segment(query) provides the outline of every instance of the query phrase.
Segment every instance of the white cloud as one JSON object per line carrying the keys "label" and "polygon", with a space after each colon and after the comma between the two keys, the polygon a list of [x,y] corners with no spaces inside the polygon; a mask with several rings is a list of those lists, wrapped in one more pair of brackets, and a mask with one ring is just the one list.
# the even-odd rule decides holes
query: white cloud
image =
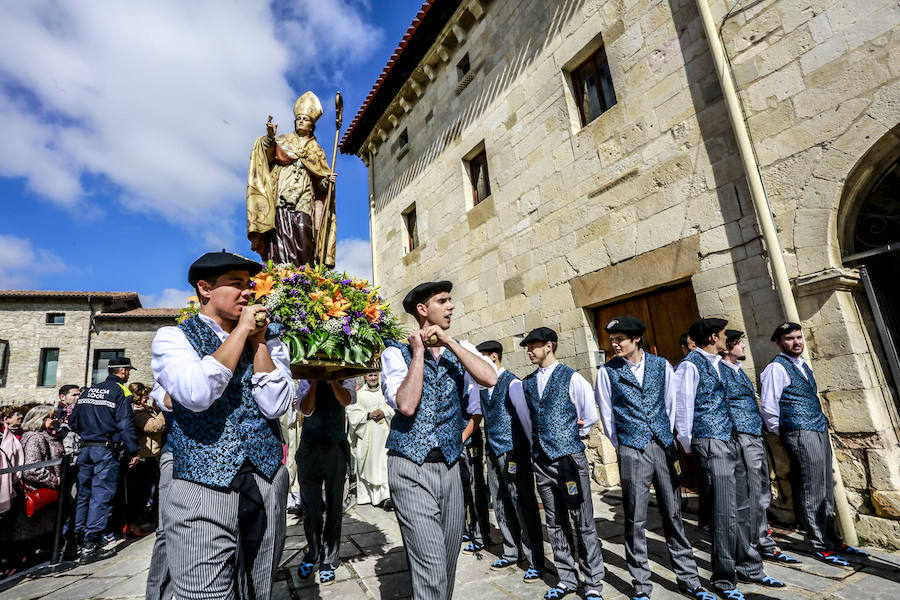
{"label": "white cloud", "polygon": [[0,288],[13,289],[22,289],[36,285],[40,277],[47,274],[58,273],[68,268],[62,259],[48,251],[34,248],[30,239],[0,234]]}
{"label": "white cloud", "polygon": [[[347,62],[363,58],[382,33],[365,21],[361,5],[344,0],[325,2],[308,0],[272,6],[266,3],[213,0],[128,3],[90,1],[63,3],[48,0],[0,3],[0,129],[4,134],[0,149],[0,176],[25,178],[29,189],[58,204],[80,212],[121,208],[159,216],[185,227],[216,214],[232,215],[244,196],[247,163],[252,140],[263,133],[267,114],[282,114],[281,122],[290,124],[291,107],[301,89],[291,89],[287,76],[295,74],[305,87],[317,83],[336,70],[307,68],[311,61]],[[100,207],[91,199],[94,184],[118,197],[118,205]],[[222,229],[234,229],[234,223],[221,222]],[[301,75],[313,70],[319,78]]]}
{"label": "white cloud", "polygon": [[140,294],[142,306],[149,308],[180,308],[186,306],[188,298],[195,295],[195,291],[191,289],[186,289],[166,288],[156,294]]}
{"label": "white cloud", "polygon": [[349,275],[361,278],[365,278],[371,281],[372,277],[371,246],[368,240],[356,238],[348,238],[337,241],[336,250],[336,270],[346,271]]}

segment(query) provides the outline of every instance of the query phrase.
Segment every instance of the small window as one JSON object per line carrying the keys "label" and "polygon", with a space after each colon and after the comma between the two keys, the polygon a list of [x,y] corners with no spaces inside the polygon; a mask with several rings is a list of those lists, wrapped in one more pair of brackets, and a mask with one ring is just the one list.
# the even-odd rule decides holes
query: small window
{"label": "small window", "polygon": [[616,100],[607,57],[603,46],[583,63],[573,70],[571,74],[575,97],[583,127],[616,104]]}
{"label": "small window", "polygon": [[53,325],[63,325],[65,322],[65,313],[46,313],[46,324]]}
{"label": "small window", "polygon": [[457,68],[458,80],[462,80],[469,72],[471,69],[470,60],[467,52],[457,64]]}
{"label": "small window", "polygon": [[486,153],[483,149],[480,152],[468,160],[468,171],[473,198],[473,204],[476,205],[484,200],[491,195],[491,192]]}
{"label": "small window", "polygon": [[40,355],[40,360],[38,378],[38,386],[47,387],[55,386],[57,382],[57,374],[59,358],[59,348],[42,348]]}
{"label": "small window", "polygon": [[414,202],[407,210],[403,212],[403,218],[407,236],[407,252],[410,252],[419,247],[419,240],[417,228],[417,216]]}
{"label": "small window", "polygon": [[0,387],[5,387],[6,383],[9,358],[9,342],[6,340],[0,340]]}
{"label": "small window", "polygon": [[409,144],[408,134],[408,130],[404,129],[398,136],[398,147],[402,148]]}
{"label": "small window", "polygon": [[110,359],[115,358],[120,358],[125,356],[125,349],[117,349],[115,350],[95,350],[94,353],[92,373],[92,386],[104,381],[108,374],[108,364]]}

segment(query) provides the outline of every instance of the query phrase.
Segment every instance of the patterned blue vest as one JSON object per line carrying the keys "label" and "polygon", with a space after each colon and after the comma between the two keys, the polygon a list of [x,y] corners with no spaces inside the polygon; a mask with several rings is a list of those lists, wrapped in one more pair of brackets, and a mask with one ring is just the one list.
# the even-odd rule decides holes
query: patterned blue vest
{"label": "patterned blue vest", "polygon": [[824,432],[827,428],[827,420],[822,412],[821,407],[817,394],[817,386],[811,369],[804,363],[803,367],[808,379],[804,378],[792,361],[780,355],[773,359],[784,367],[790,378],[790,384],[783,390],[779,404],[780,408],[780,414],[779,425],[780,431],[801,430]]}
{"label": "patterned blue vest", "polygon": [[669,446],[674,440],[668,415],[665,409],[665,385],[666,359],[644,351],[645,360],[643,385],[639,384],[625,359],[617,357],[607,362],[605,366],[611,382],[611,400],[615,421],[616,434],[620,444],[643,451],[655,436],[664,446]]}
{"label": "patterned blue vest", "polygon": [[487,389],[480,391],[487,450],[495,456],[500,456],[516,448],[527,447],[527,440],[513,405],[509,397],[509,386],[517,377],[509,371],[505,370],[498,376],[498,381],[489,395]]}
{"label": "patterned blue vest", "polygon": [[[452,352],[445,350],[437,361],[429,350],[425,352],[422,396],[418,407],[412,416],[407,416],[397,411],[391,421],[391,430],[385,447],[421,465],[430,451],[436,447],[440,449],[448,465],[454,464],[462,452],[461,435],[466,423],[462,406],[466,399],[465,371],[458,359]],[[388,340],[388,345],[398,347],[407,365],[411,365],[412,355],[408,345]]]}
{"label": "patterned blue vest", "polygon": [[569,387],[574,370],[560,363],[555,367],[546,384],[543,394],[539,396],[537,382],[537,370],[523,379],[524,394],[532,419],[532,448],[533,456],[537,457],[542,453],[551,460],[567,455],[584,451],[585,447],[580,439],[577,412],[569,396]]}
{"label": "patterned blue vest", "polygon": [[762,419],[756,397],[754,385],[746,373],[741,369],[734,369],[724,364],[724,360],[720,367],[725,383],[731,417],[737,432],[758,436],[762,434]]}
{"label": "patterned blue vest", "polygon": [[712,438],[726,441],[731,439],[734,426],[729,411],[724,385],[717,375],[711,362],[697,350],[693,350],[684,359],[694,364],[699,374],[699,380],[696,393],[692,434],[693,438]]}
{"label": "patterned blue vest", "polygon": [[[282,462],[282,445],[278,420],[269,420],[261,413],[252,393],[253,361],[246,351],[239,360],[232,377],[222,396],[203,412],[192,412],[177,402],[173,403],[173,417],[168,442],[173,454],[173,477],[215,487],[228,487],[245,461],[249,460],[264,477],[272,478]],[[214,353],[221,345],[219,338],[197,315],[181,323],[179,327],[201,358]]]}

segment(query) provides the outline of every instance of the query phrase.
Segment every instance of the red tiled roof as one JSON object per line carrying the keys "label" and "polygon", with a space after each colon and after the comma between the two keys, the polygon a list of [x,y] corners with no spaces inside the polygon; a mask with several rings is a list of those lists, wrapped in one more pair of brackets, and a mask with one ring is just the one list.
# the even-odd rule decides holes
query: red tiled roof
{"label": "red tiled roof", "polygon": [[42,298],[75,299],[120,300],[133,300],[140,306],[139,295],[135,292],[113,292],[91,291],[54,291],[32,290],[0,290],[0,298]]}
{"label": "red tiled roof", "polygon": [[425,0],[413,21],[396,48],[355,116],[349,125],[340,143],[340,151],[345,154],[355,154],[377,121],[435,41],[437,35],[463,0]]}
{"label": "red tiled roof", "polygon": [[95,318],[125,318],[129,319],[138,318],[175,318],[179,316],[180,312],[180,308],[138,308],[120,312],[102,312],[95,315]]}

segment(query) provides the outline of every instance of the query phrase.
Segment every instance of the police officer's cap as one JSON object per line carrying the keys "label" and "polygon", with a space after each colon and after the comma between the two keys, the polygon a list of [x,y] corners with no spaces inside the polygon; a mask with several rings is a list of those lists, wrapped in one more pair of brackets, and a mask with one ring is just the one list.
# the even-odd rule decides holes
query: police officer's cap
{"label": "police officer's cap", "polygon": [[646,326],[644,322],[636,317],[626,316],[621,316],[612,320],[606,325],[605,330],[610,334],[617,333],[621,333],[626,335],[639,336],[645,332]]}
{"label": "police officer's cap", "polygon": [[490,340],[481,343],[476,346],[477,350],[482,353],[491,353],[495,352],[501,355],[503,351],[503,347],[501,343],[495,340]]}
{"label": "police officer's cap", "polygon": [[798,331],[802,329],[801,325],[797,323],[793,322],[784,322],[777,327],[773,333],[771,337],[771,341],[776,342],[780,340],[783,336],[794,331]]}
{"label": "police officer's cap", "polygon": [[708,338],[712,334],[720,332],[724,329],[728,322],[727,320],[719,318],[701,318],[694,322],[690,327],[688,333],[691,339],[697,343]]}
{"label": "police officer's cap", "polygon": [[418,285],[406,294],[402,302],[402,306],[407,313],[414,316],[419,316],[416,308],[418,304],[424,303],[434,295],[439,293],[451,291],[453,284],[449,281],[435,281],[433,282],[425,282]]}
{"label": "police officer's cap", "polygon": [[538,327],[527,334],[527,336],[520,342],[520,346],[524,347],[533,342],[540,342],[544,343],[549,342],[558,342],[558,337],[555,331],[546,327]]}
{"label": "police officer's cap", "polygon": [[208,252],[196,260],[190,267],[188,273],[188,281],[191,286],[196,286],[201,279],[213,278],[232,270],[246,271],[252,276],[258,274],[263,268],[262,264],[233,253],[224,251],[218,252]]}
{"label": "police officer's cap", "polygon": [[115,357],[108,360],[108,369],[117,369],[126,368],[131,369],[136,371],[137,369],[132,366],[130,358],[124,357]]}
{"label": "police officer's cap", "polygon": [[738,341],[744,336],[744,332],[739,330],[727,329],[725,331],[726,340],[728,344],[735,343]]}

